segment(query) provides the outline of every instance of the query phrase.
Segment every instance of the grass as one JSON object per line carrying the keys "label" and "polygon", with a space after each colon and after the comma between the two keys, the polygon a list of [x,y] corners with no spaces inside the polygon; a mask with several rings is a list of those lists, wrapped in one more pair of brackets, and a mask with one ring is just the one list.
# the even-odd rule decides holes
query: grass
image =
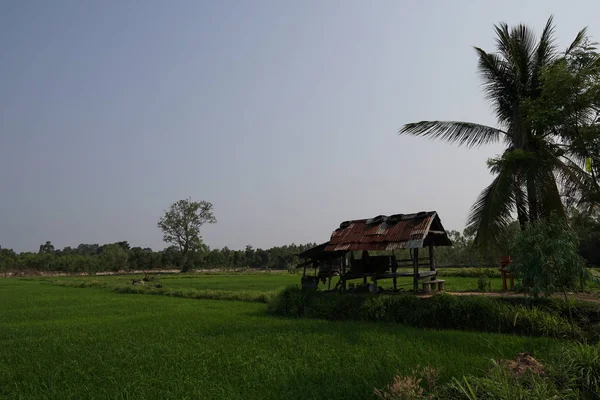
{"label": "grass", "polygon": [[430,331],[393,324],[348,321],[340,322],[269,317],[264,304],[227,301],[193,300],[160,296],[123,296],[107,290],[59,287],[42,280],[5,279],[0,281],[0,367],[0,398],[43,399],[163,399],[167,398],[188,399],[361,399],[373,397],[373,388],[387,385],[396,373],[408,374],[417,364],[430,365],[440,370],[442,381],[449,381],[452,376],[483,373],[492,358],[513,358],[517,352],[528,351],[542,359],[561,347],[563,342],[553,339],[451,331]]}
{"label": "grass", "polygon": [[[300,283],[300,275],[284,273],[266,273],[262,274],[233,274],[229,275],[203,274],[159,275],[159,279],[164,288],[175,289],[217,290],[236,291],[267,292],[275,292],[284,287]],[[116,276],[99,276],[89,277],[81,276],[38,278],[53,281],[58,283],[67,282],[79,282],[92,281],[105,282],[111,286],[128,285],[134,279],[143,277],[143,275],[120,275]],[[445,290],[450,291],[477,291],[477,277],[464,277],[450,276],[439,278],[445,280]],[[398,285],[408,291],[412,290],[412,277],[398,278]],[[501,290],[501,278],[491,278],[492,290],[497,291]],[[387,288],[392,288],[392,279],[378,280],[380,286]],[[357,284],[362,281],[355,280],[348,282]],[[332,283],[332,288],[337,281],[336,277]],[[320,288],[327,288],[323,284]]]}

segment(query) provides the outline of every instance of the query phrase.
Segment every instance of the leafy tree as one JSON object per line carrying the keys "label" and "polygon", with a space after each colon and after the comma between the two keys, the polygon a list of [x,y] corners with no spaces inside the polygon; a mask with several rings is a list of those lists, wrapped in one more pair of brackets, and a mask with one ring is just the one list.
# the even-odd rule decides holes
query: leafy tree
{"label": "leafy tree", "polygon": [[183,263],[183,258],[180,251],[179,251],[178,247],[174,246],[169,246],[162,251],[161,258],[161,263],[163,267],[167,268],[175,266],[181,266]]}
{"label": "leafy tree", "polygon": [[255,251],[251,245],[246,245],[244,253],[245,258],[246,266],[254,266],[255,264]]}
{"label": "leafy tree", "polygon": [[525,291],[536,297],[540,294],[549,295],[559,291],[564,294],[566,301],[566,292],[576,290],[584,280],[587,274],[584,261],[578,252],[579,241],[576,234],[564,219],[553,215],[543,220],[539,220],[533,223],[525,230],[519,233],[515,241],[514,261],[511,266]]}
{"label": "leafy tree", "polygon": [[109,244],[102,247],[101,260],[101,265],[107,270],[111,270],[115,271],[124,270],[127,264],[128,254],[120,245],[116,244]]}
{"label": "leafy tree", "polygon": [[76,251],[78,254],[85,255],[96,255],[100,253],[100,248],[99,244],[86,244],[82,243],[77,247]]}
{"label": "leafy tree", "polygon": [[4,271],[13,268],[17,263],[17,254],[11,249],[0,248],[0,270]]}
{"label": "leafy tree", "polygon": [[571,210],[570,217],[570,224],[577,234],[580,241],[579,250],[579,254],[585,259],[588,264],[598,267],[600,266],[600,213],[597,209],[590,212],[583,212],[575,208]]}
{"label": "leafy tree", "polygon": [[44,254],[52,253],[56,250],[50,241],[46,241],[45,244],[39,246],[39,253],[41,254],[46,253]]}
{"label": "leafy tree", "polygon": [[577,207],[589,212],[599,203],[600,197],[598,178],[600,171],[600,57],[595,46],[588,38],[584,38],[578,45],[570,48],[564,56],[542,71],[540,75],[541,91],[539,97],[523,102],[528,122],[533,128],[539,131],[548,130],[544,127],[550,127],[561,157],[570,169],[563,171],[563,176],[559,177],[563,186],[563,194],[568,207]]}
{"label": "leafy tree", "polygon": [[171,243],[179,247],[183,257],[181,266],[183,270],[187,270],[187,261],[188,253],[201,247],[202,243],[200,233],[201,226],[207,223],[211,224],[216,223],[216,219],[213,214],[213,205],[209,202],[205,201],[195,202],[188,198],[174,202],[165,213],[165,215],[159,219],[158,226],[163,232],[163,240],[168,243]]}
{"label": "leafy tree", "polygon": [[[543,91],[542,72],[564,58],[582,49],[587,39],[585,29],[581,31],[563,55],[557,53],[553,35],[554,25],[550,17],[538,41],[531,29],[521,24],[510,29],[506,23],[495,25],[497,53],[489,53],[479,48],[475,48],[479,58],[478,68],[483,81],[486,95],[493,105],[499,127],[492,127],[474,123],[450,121],[424,121],[406,124],[401,128],[400,133],[442,139],[470,147],[475,147],[502,140],[507,146],[502,155],[488,162],[489,170],[497,177],[480,195],[473,206],[468,221],[468,230],[476,233],[475,245],[499,246],[502,235],[512,221],[515,210],[521,228],[525,229],[529,222],[534,222],[551,214],[565,215],[556,175],[566,184],[577,185],[579,180],[574,177],[582,173],[581,166],[574,165],[564,157],[565,150],[555,144],[558,135],[548,123],[528,118],[527,113],[541,96]],[[568,118],[573,113],[565,111],[561,118]]]}

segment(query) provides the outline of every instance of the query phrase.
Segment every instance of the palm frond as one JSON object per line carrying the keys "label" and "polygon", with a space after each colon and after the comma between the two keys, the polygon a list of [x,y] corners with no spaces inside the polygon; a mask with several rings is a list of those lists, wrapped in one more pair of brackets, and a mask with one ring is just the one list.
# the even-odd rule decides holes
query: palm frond
{"label": "palm frond", "polygon": [[551,15],[548,19],[537,46],[532,75],[532,84],[533,90],[538,91],[539,81],[539,75],[542,68],[554,60],[556,53],[556,48],[554,35],[555,29],[553,22],[553,16]]}
{"label": "palm frond", "polygon": [[584,43],[587,37],[587,27],[585,27],[577,33],[576,37],[566,50],[564,55],[568,55],[574,50]]}
{"label": "palm frond", "polygon": [[502,234],[508,225],[513,220],[512,213],[515,208],[516,199],[515,190],[517,187],[512,171],[504,167],[489,186],[483,190],[472,207],[466,228],[476,232],[475,245],[484,247],[498,245]]}
{"label": "palm frond", "polygon": [[484,91],[488,100],[492,102],[494,106],[498,120],[505,125],[509,124],[514,115],[514,106],[518,98],[518,94],[515,90],[514,79],[508,63],[496,54],[487,53],[483,49],[474,47],[479,56],[478,65],[478,71],[483,81]]}
{"label": "palm frond", "polygon": [[405,125],[399,130],[398,134],[407,134],[415,136],[423,136],[435,139],[441,139],[452,143],[456,143],[470,147],[474,147],[496,142],[499,140],[500,135],[504,133],[502,130],[487,126],[473,123],[452,121],[419,121],[421,122],[410,123]]}
{"label": "palm frond", "polygon": [[504,58],[505,60],[509,61],[511,58],[511,52],[512,42],[508,24],[504,22],[501,22],[493,26],[496,33],[496,45],[499,52]]}
{"label": "palm frond", "polygon": [[518,74],[523,85],[526,85],[531,75],[530,70],[536,49],[536,37],[534,32],[530,28],[525,25],[519,24],[511,30],[511,44],[512,42],[511,56],[513,60],[514,66],[518,68]]}

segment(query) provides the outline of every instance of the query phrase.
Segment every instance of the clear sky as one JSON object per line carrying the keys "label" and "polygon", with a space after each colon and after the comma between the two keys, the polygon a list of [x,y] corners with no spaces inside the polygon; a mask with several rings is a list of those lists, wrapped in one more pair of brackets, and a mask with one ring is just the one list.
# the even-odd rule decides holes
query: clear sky
{"label": "clear sky", "polygon": [[591,35],[600,40],[597,24],[600,13],[599,1],[351,1],[347,0],[285,1],[168,1],[0,0],[0,245],[20,251],[35,250],[47,239],[59,247],[127,240],[134,246],[164,248],[156,221],[169,204],[183,197],[213,202],[218,223],[202,229],[205,242],[212,247],[240,248],[247,244],[264,248],[281,244],[325,241],[342,220],[437,209],[446,228],[463,230],[470,207],[480,191],[492,181],[484,162],[502,149],[499,145],[472,150],[418,138],[400,137],[395,132],[405,123],[425,119],[465,120],[494,125],[494,118],[482,95],[473,45],[494,51],[493,23],[528,23],[540,32],[549,14],[554,14],[561,49],[567,45],[581,27],[589,26]]}

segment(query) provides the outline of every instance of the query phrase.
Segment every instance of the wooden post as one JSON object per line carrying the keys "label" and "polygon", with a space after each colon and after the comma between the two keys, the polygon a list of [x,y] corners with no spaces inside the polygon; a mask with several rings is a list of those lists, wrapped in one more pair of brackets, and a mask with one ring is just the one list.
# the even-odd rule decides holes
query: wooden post
{"label": "wooden post", "polygon": [[341,259],[342,277],[342,286],[344,291],[346,291],[346,271],[345,258],[345,254]]}
{"label": "wooden post", "polygon": [[413,288],[415,295],[418,291],[418,286],[419,268],[418,264],[419,252],[418,248],[414,248],[412,256],[413,256]]}
{"label": "wooden post", "polygon": [[393,281],[393,290],[396,291],[397,291],[397,278],[396,274],[398,267],[397,260],[396,260],[394,252],[392,254],[391,264],[392,262]]}
{"label": "wooden post", "polygon": [[[436,270],[434,252],[434,246],[430,244],[428,249],[429,251],[429,261],[430,271],[435,272]],[[436,276],[432,276],[430,280],[436,280]]]}
{"label": "wooden post", "polygon": [[303,271],[303,278],[306,277],[306,271],[308,262],[306,261],[305,260]]}

